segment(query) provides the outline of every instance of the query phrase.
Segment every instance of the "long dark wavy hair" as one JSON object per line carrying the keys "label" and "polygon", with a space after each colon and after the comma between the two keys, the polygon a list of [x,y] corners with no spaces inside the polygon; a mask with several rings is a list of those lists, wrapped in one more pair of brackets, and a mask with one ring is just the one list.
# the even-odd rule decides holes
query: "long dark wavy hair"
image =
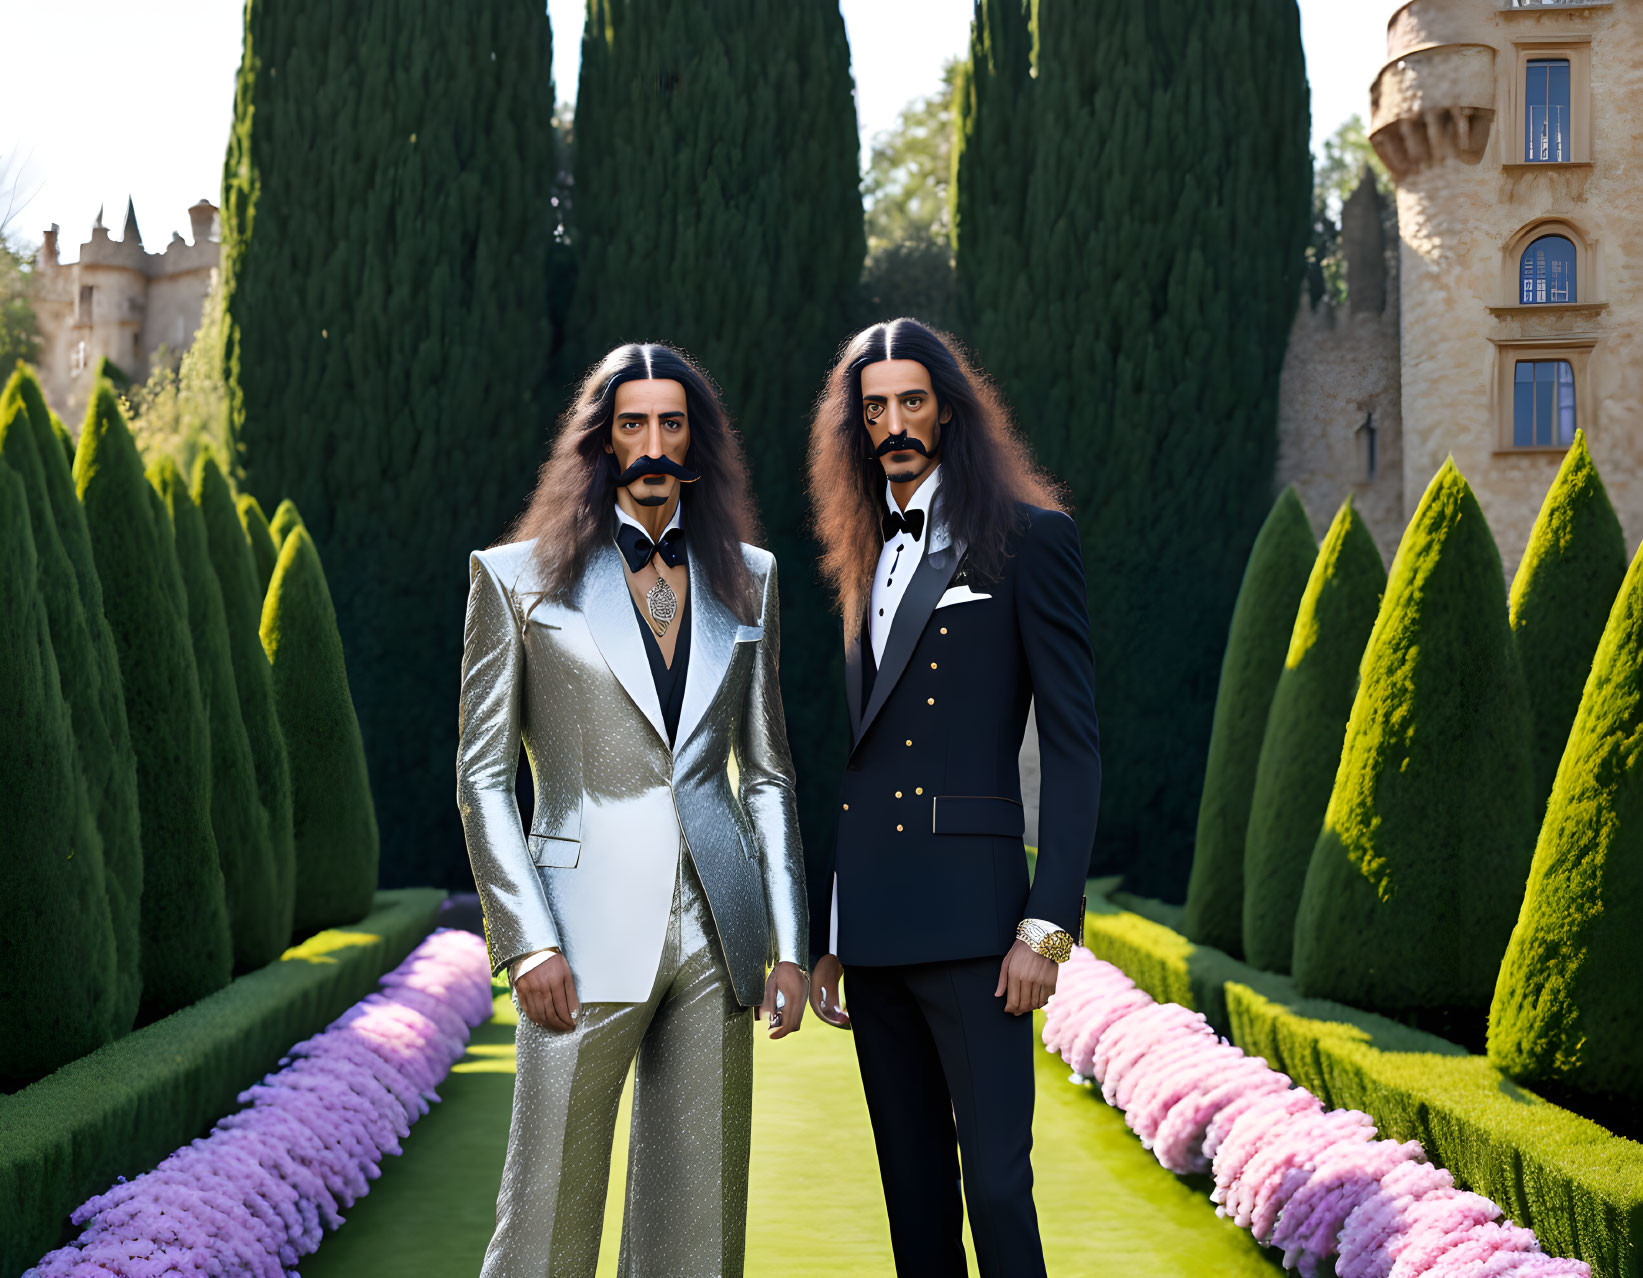
{"label": "long dark wavy hair", "polygon": [[756,608],[752,582],[739,542],[757,543],[759,533],[742,446],[713,381],[687,353],[662,343],[625,344],[611,351],[585,375],[569,408],[562,415],[550,455],[543,463],[527,506],[498,544],[536,539],[533,556],[546,597],[568,602],[596,545],[614,538],[617,465],[604,446],[611,441],[616,391],[625,382],[648,379],[676,380],[684,387],[691,443],[686,465],[700,473],[700,480],[680,486],[689,555],[703,571],[711,590],[744,624],[752,622]]}
{"label": "long dark wavy hair", "polygon": [[1002,397],[952,337],[906,317],[872,325],[850,338],[830,373],[810,424],[809,479],[816,537],[823,547],[822,569],[834,590],[849,633],[860,621],[882,544],[881,527],[886,479],[882,463],[874,457],[862,410],[861,371],[867,365],[892,358],[917,361],[928,371],[940,414],[952,411],[940,428],[941,483],[937,499],[953,536],[966,542],[970,568],[980,579],[996,579],[1003,569],[1007,540],[1017,520],[1017,501],[1056,510],[1065,509],[1059,485],[1038,468],[1012,426]]}

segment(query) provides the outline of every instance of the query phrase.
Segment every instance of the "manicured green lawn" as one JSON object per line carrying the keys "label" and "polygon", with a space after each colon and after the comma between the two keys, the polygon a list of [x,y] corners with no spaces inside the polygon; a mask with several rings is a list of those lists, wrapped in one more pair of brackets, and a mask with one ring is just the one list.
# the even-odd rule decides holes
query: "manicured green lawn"
{"label": "manicured green lawn", "polygon": [[[758,1038],[748,1239],[748,1275],[799,1278],[887,1278],[894,1273],[871,1136],[849,1037],[808,1017],[801,1033],[777,1044]],[[1205,1180],[1188,1182],[1164,1172],[1092,1090],[1068,1085],[1061,1060],[1041,1052],[1035,1136],[1036,1197],[1050,1274],[1062,1278],[1124,1274],[1125,1278],[1262,1278],[1280,1272],[1274,1255],[1265,1254],[1241,1230],[1214,1215]],[[388,1159],[370,1194],[349,1212],[347,1223],[299,1267],[305,1278],[351,1278],[391,1273],[406,1278],[475,1278],[490,1234],[511,1106],[515,1014],[504,990],[498,989],[496,1018],[475,1032],[469,1051],[440,1090],[445,1100],[413,1128],[402,1157]],[[623,1102],[599,1275],[615,1275],[628,1111]]]}

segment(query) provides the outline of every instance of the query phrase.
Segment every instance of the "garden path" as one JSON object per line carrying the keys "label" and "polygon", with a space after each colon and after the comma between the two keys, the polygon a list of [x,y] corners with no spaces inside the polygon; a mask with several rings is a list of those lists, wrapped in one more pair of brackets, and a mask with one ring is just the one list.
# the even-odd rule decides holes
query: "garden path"
{"label": "garden path", "polygon": [[[849,1036],[807,1017],[802,1032],[777,1044],[757,1037],[747,1274],[791,1278],[891,1278],[893,1267],[870,1130]],[[1070,1086],[1060,1058],[1039,1053],[1035,1138],[1036,1197],[1049,1271],[1058,1278],[1200,1278],[1271,1278],[1280,1271],[1274,1256],[1212,1210],[1208,1178],[1180,1178],[1161,1168],[1093,1089]],[[516,1015],[504,987],[498,986],[494,1018],[474,1033],[468,1051],[439,1090],[444,1100],[413,1128],[400,1157],[387,1158],[371,1192],[300,1267],[303,1278],[349,1278],[390,1273],[400,1278],[475,1278],[490,1235],[511,1110]],[[624,1097],[598,1276],[615,1275],[626,1151],[627,1101]]]}

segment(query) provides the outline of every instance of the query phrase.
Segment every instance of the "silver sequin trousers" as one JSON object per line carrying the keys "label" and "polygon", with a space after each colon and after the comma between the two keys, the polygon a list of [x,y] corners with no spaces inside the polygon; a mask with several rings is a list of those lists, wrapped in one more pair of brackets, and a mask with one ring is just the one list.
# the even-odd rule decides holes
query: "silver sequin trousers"
{"label": "silver sequin trousers", "polygon": [[575,1030],[549,1031],[522,1014],[516,1033],[517,1070],[509,1141],[497,1204],[497,1225],[484,1259],[481,1278],[593,1278],[597,1263],[620,1095],[630,1066],[637,1058],[619,1268],[622,1278],[738,1278],[743,1273],[751,1118],[753,1026],[751,1009],[740,1007],[731,985],[707,901],[688,853],[682,846],[668,931],[650,997],[642,1004],[584,1004]]}

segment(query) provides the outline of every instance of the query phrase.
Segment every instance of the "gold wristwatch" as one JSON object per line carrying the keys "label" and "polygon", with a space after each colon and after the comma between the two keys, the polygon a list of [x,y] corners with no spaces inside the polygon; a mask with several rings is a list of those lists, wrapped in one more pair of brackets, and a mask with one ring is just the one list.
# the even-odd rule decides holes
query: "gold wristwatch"
{"label": "gold wristwatch", "polygon": [[1018,925],[1016,932],[1017,939],[1024,942],[1036,953],[1058,964],[1065,962],[1071,955],[1074,942],[1072,936],[1064,930],[1053,927],[1040,919],[1024,919]]}

